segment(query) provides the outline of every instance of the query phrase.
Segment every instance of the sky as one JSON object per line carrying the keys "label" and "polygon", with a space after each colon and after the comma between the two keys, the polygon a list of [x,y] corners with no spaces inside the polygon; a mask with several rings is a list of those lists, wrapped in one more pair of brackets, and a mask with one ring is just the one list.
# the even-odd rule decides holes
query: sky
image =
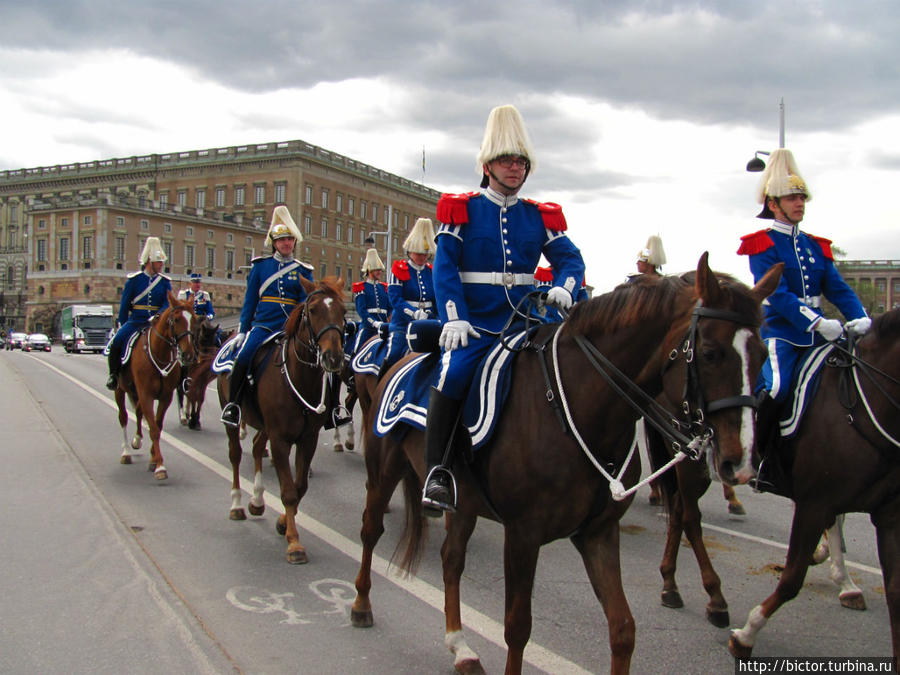
{"label": "sky", "polygon": [[752,284],[746,258],[736,255],[740,236],[763,228],[755,195],[760,176],[744,169],[755,153],[779,147],[780,103],[784,103],[784,136],[812,193],[802,228],[833,240],[849,259],[900,260],[900,169],[900,4],[894,0],[654,0],[520,0],[498,6],[466,0],[316,0],[140,0],[0,0],[3,31],[0,40],[0,170],[237,145],[300,139],[449,193],[476,190],[481,176],[475,162],[489,110],[510,102],[521,111],[535,147],[536,165],[520,195],[563,205],[572,239],[585,255],[588,283],[605,292],[635,271],[636,256],[651,233],[662,236],[668,259],[664,273],[693,270],[703,251],[710,251],[710,266]]}

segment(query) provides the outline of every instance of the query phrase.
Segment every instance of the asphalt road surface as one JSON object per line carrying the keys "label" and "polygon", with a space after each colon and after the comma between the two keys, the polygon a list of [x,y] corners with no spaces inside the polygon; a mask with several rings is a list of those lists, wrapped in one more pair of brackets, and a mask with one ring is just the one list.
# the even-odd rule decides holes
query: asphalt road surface
{"label": "asphalt road surface", "polygon": [[[334,453],[332,432],[322,432],[309,489],[297,520],[310,563],[296,567],[285,562],[285,543],[273,529],[280,506],[273,470],[266,461],[267,512],[238,523],[229,520],[231,470],[216,397],[210,389],[199,432],[180,426],[174,403],[166,418],[163,451],[170,479],[158,483],[146,469],[149,439],[133,465],[120,465],[122,438],[102,356],[66,354],[59,348],[50,353],[0,352],[2,471],[2,630],[0,634],[0,673],[222,673],[453,673],[453,657],[443,645],[442,586],[439,555],[442,527],[432,522],[426,557],[416,578],[401,578],[387,566],[402,525],[402,495],[395,496],[373,570],[374,627],[357,630],[348,621],[360,551],[358,536],[364,499],[365,472],[361,451]],[[686,607],[677,611],[661,607],[659,564],[664,542],[665,517],[642,489],[622,521],[622,564],[625,589],[638,629],[632,669],[635,673],[732,673],[735,665],[727,649],[729,630],[715,628],[705,620],[706,599],[690,548],[682,546],[678,579]],[[845,527],[850,573],[865,595],[869,609],[863,613],[841,608],[826,564],[811,569],[800,595],[776,614],[759,637],[753,656],[891,656],[890,629],[872,526],[865,515],[851,514]],[[524,669],[529,673],[607,672],[610,663],[606,622],[574,547],[564,539],[542,549],[534,593],[534,621]],[[737,488],[749,515],[729,516],[716,483],[703,500],[705,537],[730,606],[732,627],[742,627],[750,610],[771,592],[784,559],[792,509],[789,501]],[[504,669],[502,527],[482,520],[471,540],[462,589],[467,640],[490,674]],[[247,453],[242,468],[245,490],[252,486],[252,461]]]}

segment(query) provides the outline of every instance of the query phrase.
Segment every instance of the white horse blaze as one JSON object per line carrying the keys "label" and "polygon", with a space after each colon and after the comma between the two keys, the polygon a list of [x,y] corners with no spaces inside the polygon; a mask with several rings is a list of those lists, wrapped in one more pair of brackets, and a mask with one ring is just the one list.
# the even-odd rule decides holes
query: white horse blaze
{"label": "white horse blaze", "polygon": [[[733,340],[733,347],[741,359],[741,396],[751,396],[753,384],[750,380],[750,362],[748,350],[748,344],[753,334],[748,328],[741,328],[735,332]],[[741,410],[740,440],[743,451],[743,457],[741,465],[738,469],[737,474],[750,466],[752,448],[754,436],[753,409],[745,405]]]}
{"label": "white horse blaze", "polygon": [[330,309],[332,304],[333,304],[333,299],[331,298],[325,298],[323,302],[328,309]]}

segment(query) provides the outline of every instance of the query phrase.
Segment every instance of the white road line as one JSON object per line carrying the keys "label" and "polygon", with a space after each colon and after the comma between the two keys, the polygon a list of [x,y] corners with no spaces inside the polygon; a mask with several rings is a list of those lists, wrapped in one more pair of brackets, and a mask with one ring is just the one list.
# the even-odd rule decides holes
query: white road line
{"label": "white road line", "polygon": [[[444,612],[444,596],[443,591],[415,577],[404,578],[388,571],[388,560],[373,554],[372,572],[416,597],[440,612]],[[524,660],[535,667],[549,673],[588,675],[592,672],[530,641],[526,646]],[[302,517],[302,528],[356,561],[361,560],[362,546],[299,510],[298,515]],[[503,625],[471,607],[461,603],[462,620],[465,626],[506,651]],[[222,477],[230,483],[232,479],[232,469],[212,459],[163,430],[161,438],[185,455]],[[105,393],[99,392],[42,359],[32,357],[36,361],[57,373],[117,412],[117,405]],[[266,490],[264,497],[267,506],[280,514],[284,513],[280,498]],[[247,495],[251,496],[250,490],[242,488]]]}

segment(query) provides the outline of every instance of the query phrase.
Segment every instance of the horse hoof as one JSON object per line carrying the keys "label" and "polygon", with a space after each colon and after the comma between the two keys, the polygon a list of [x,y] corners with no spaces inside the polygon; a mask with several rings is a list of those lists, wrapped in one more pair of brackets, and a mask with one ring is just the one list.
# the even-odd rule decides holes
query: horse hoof
{"label": "horse hoof", "polygon": [[279,535],[284,536],[286,533],[286,524],[283,522],[280,521],[276,522],[276,531]]}
{"label": "horse hoof", "polygon": [[730,653],[735,657],[741,659],[747,659],[751,658],[752,652],[752,647],[745,646],[736,639],[733,633],[729,640],[728,647]]}
{"label": "horse hoof", "polygon": [[[265,509],[265,503],[258,506],[250,502],[248,506],[251,515],[256,516],[263,516]],[[284,534],[283,532],[279,534]]]}
{"label": "horse hoof", "polygon": [[308,557],[304,549],[293,551],[287,551],[287,561],[291,564],[306,564],[308,561]]}
{"label": "horse hoof", "polygon": [[155,462],[151,461],[148,464],[148,469],[147,467],[148,472],[152,472],[156,470],[157,465]]}
{"label": "horse hoof", "polygon": [[728,506],[728,510],[729,514],[736,515],[746,515],[746,511],[744,507],[740,502],[735,504],[729,503]]}
{"label": "horse hoof", "polygon": [[120,456],[120,464],[127,465],[133,464],[132,463],[132,457],[129,455],[124,455]]}
{"label": "horse hoof", "polygon": [[168,475],[166,469],[163,467],[158,467],[154,472],[154,478],[158,481],[162,481],[167,479]]}
{"label": "horse hoof", "polygon": [[344,451],[343,445],[339,443],[334,445],[333,450],[334,452],[339,453]]}
{"label": "horse hoof", "polygon": [[724,628],[728,627],[730,623],[730,619],[728,610],[716,610],[707,608],[706,612],[707,620],[714,626],[718,628]]}
{"label": "horse hoof", "polygon": [[134,436],[131,442],[131,447],[136,450],[141,448],[142,443],[142,439],[140,437]]}
{"label": "horse hoof", "polygon": [[483,668],[479,659],[475,658],[476,659],[466,659],[454,664],[455,671],[461,675],[485,675],[486,671]]}
{"label": "horse hoof", "polygon": [[662,604],[665,607],[677,609],[683,608],[684,604],[679,592],[680,591],[674,590],[669,591],[664,591],[661,596]]}
{"label": "horse hoof", "polygon": [[347,451],[353,451],[354,449],[354,443],[349,441],[348,440],[345,444],[345,446]]}
{"label": "horse hoof", "polygon": [[660,504],[660,497],[657,495],[651,494],[649,497],[648,501],[651,506],[659,506]]}
{"label": "horse hoof", "polygon": [[239,521],[246,520],[246,514],[243,508],[234,508],[230,510],[229,516],[230,520]]}
{"label": "horse hoof", "polygon": [[867,609],[864,597],[861,592],[853,592],[840,596],[840,600],[841,606],[853,610],[864,611]]}
{"label": "horse hoof", "polygon": [[374,624],[373,614],[371,610],[363,611],[359,611],[351,608],[351,625],[360,628],[365,628],[372,627]]}
{"label": "horse hoof", "polygon": [[182,426],[186,426],[188,425],[188,421],[184,418],[179,418],[180,424]]}

